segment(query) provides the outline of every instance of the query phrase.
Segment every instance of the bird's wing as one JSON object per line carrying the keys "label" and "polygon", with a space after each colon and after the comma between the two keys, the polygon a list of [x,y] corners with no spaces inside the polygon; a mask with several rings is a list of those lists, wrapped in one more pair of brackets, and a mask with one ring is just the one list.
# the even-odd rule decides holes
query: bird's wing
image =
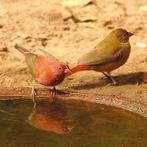
{"label": "bird's wing", "polygon": [[55,57],[48,52],[42,49],[39,49],[41,52],[49,58],[52,59],[57,60]]}
{"label": "bird's wing", "polygon": [[99,65],[106,64],[119,61],[122,60],[123,56],[123,49],[119,48],[121,49],[116,49],[115,51],[110,49],[111,50],[106,50],[105,53],[103,49],[101,50],[102,49],[98,50],[94,50],[88,53],[79,59],[78,65],[79,64],[94,65]]}

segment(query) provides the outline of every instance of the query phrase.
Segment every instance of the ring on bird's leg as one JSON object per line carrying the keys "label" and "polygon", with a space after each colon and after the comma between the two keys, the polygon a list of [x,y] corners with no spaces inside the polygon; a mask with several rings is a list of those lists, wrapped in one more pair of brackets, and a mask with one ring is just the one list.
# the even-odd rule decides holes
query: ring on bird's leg
{"label": "ring on bird's leg", "polygon": [[32,93],[31,93],[34,107],[35,110],[37,105],[36,100],[35,98],[37,94],[36,92],[35,85],[35,81],[33,79],[32,89]]}
{"label": "ring on bird's leg", "polygon": [[113,86],[116,86],[117,84],[116,80],[111,76],[110,72],[103,72],[104,75],[110,79],[111,79]]}

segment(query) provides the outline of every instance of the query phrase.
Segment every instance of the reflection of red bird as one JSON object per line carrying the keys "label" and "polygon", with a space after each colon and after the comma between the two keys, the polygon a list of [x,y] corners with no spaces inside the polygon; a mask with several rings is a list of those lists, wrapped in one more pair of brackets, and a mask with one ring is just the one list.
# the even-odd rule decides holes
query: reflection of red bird
{"label": "reflection of red bird", "polygon": [[28,124],[30,124],[32,126],[41,130],[53,132],[59,134],[66,134],[70,133],[73,128],[72,120],[69,117],[60,107],[55,105],[56,104],[49,104],[49,106],[48,107],[44,106],[40,107],[40,106],[36,109],[32,111],[32,112],[29,116],[27,120]]}
{"label": "reflection of red bird", "polygon": [[110,73],[111,71],[116,69],[124,64],[127,60],[129,56],[130,52],[130,48],[129,37],[133,35],[133,34],[123,29],[116,29],[113,31],[90,52],[82,56],[78,61],[78,65],[74,68],[71,70],[72,71],[65,76],[68,76],[74,74],[74,73],[86,70],[93,70],[101,72],[112,80],[113,84],[116,84],[116,81],[111,77]]}
{"label": "reflection of red bird", "polygon": [[[59,61],[54,57],[51,55],[47,57],[39,55],[34,54],[29,52],[28,50],[24,48],[19,46],[20,45],[15,45],[15,48],[21,52],[21,53],[25,55],[25,59],[27,64],[29,68],[29,70],[34,79],[34,80],[43,85],[48,86],[53,86],[53,91],[54,97],[56,95],[56,91],[55,86],[59,84],[64,80],[65,76],[66,73],[70,71],[68,66],[64,63]],[[33,81],[32,92],[33,100],[34,104],[34,108],[36,107],[35,96],[36,95],[34,87],[34,83]]]}

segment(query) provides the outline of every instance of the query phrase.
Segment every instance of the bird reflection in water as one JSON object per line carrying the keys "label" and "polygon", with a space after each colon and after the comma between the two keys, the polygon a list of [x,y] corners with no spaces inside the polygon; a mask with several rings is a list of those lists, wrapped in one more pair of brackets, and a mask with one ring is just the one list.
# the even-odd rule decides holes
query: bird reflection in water
{"label": "bird reflection in water", "polygon": [[68,134],[72,131],[73,127],[73,123],[72,120],[68,114],[62,109],[62,105],[56,104],[57,103],[52,103],[46,106],[40,106],[36,108],[38,109],[33,109],[33,110],[28,117],[27,121],[28,123],[29,124],[34,127],[41,130],[53,132],[57,134]]}

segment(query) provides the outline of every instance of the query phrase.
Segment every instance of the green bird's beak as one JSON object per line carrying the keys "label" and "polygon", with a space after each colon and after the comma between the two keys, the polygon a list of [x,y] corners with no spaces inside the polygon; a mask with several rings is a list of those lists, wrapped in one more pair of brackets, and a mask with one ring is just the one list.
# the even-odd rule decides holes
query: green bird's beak
{"label": "green bird's beak", "polygon": [[128,33],[129,38],[130,36],[135,35],[133,33],[129,32]]}

